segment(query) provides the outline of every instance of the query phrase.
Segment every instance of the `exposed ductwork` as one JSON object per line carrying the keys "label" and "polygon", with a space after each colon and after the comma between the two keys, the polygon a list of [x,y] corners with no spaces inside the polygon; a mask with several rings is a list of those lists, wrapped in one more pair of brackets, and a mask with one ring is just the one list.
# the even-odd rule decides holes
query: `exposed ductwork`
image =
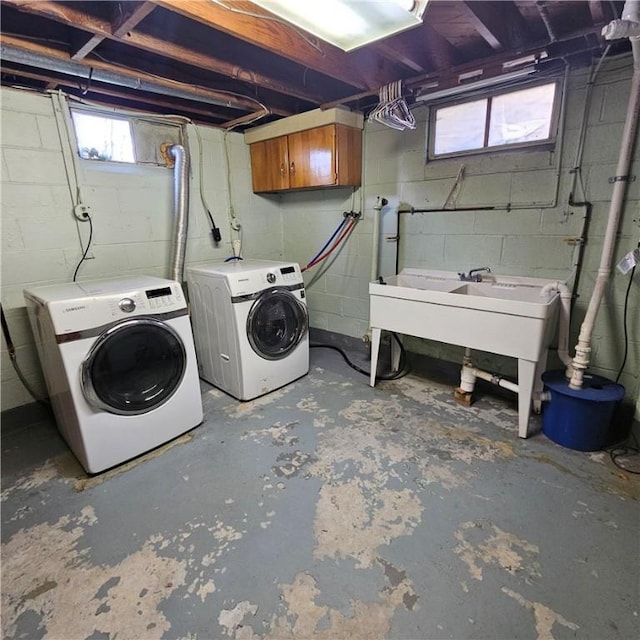
{"label": "exposed ductwork", "polygon": [[189,199],[188,184],[188,177],[189,169],[188,156],[183,145],[174,145],[170,147],[169,152],[175,160],[174,173],[174,230],[170,266],[170,277],[174,280],[182,283],[184,279],[184,264],[185,260],[188,225]]}

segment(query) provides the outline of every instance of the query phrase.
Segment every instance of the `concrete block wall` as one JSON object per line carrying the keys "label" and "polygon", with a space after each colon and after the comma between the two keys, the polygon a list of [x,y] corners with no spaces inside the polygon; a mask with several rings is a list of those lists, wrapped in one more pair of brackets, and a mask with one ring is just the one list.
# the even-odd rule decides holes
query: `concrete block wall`
{"label": "concrete block wall", "polygon": [[[397,208],[441,208],[452,190],[462,164],[465,170],[455,201],[460,208],[491,206],[497,209],[401,215],[400,266],[466,271],[472,267],[489,266],[495,273],[571,280],[577,253],[571,239],[580,235],[584,209],[568,205],[589,70],[570,70],[563,144],[551,152],[516,152],[425,162],[428,108],[416,108],[417,129],[399,132],[377,124],[366,123],[364,141],[364,218],[337,262],[315,281],[310,273],[308,297],[312,325],[360,338],[366,333],[368,314],[367,282],[370,274],[373,206],[377,195],[386,197],[390,203],[382,210],[381,275],[392,275],[395,267],[395,244],[383,238],[395,234]],[[600,70],[592,96],[582,167],[587,199],[594,203],[572,324],[570,350],[571,354],[595,282],[611,194],[608,178],[615,173],[632,72],[630,56],[607,61]],[[640,240],[640,148],[636,145],[631,173],[639,178],[628,186],[609,286],[594,329],[592,371],[615,380],[623,355],[623,306],[629,278],[615,270],[615,263]],[[328,236],[342,208],[350,208],[350,194],[337,191],[282,195],[279,199],[283,217],[284,256],[304,262]],[[636,273],[630,292],[627,321],[629,337],[627,364],[619,382],[625,385],[630,403],[640,405],[640,273]],[[463,350],[435,342],[408,340],[410,349],[449,360],[461,361]],[[488,354],[476,354],[480,366],[514,375],[516,362]],[[560,361],[551,357],[550,366],[558,366]],[[575,193],[575,200],[582,200],[582,193]],[[554,205],[557,181],[558,200]]]}
{"label": "concrete block wall", "polygon": [[[2,224],[2,253],[1,298],[21,369],[33,387],[44,396],[45,390],[23,302],[23,288],[70,281],[89,235],[89,224],[75,220],[62,150],[67,140],[59,135],[51,96],[4,88],[1,92]],[[79,269],[78,281],[138,273],[168,277],[173,228],[173,172],[169,169],[87,161],[80,161],[78,178],[85,204],[89,205],[94,229],[89,258]],[[199,144],[193,125],[188,125],[188,138],[191,160],[189,228],[186,258],[187,264],[223,259],[232,254],[228,214],[232,205],[242,229],[246,249],[256,257],[271,258],[282,254],[280,212],[251,194],[248,150],[241,135],[207,127],[199,127],[203,156],[204,194],[224,240],[216,248],[211,237],[209,220],[202,205],[199,192]],[[11,365],[3,338],[1,356],[1,409],[6,410],[32,401]],[[273,218],[277,233],[265,233]]]}

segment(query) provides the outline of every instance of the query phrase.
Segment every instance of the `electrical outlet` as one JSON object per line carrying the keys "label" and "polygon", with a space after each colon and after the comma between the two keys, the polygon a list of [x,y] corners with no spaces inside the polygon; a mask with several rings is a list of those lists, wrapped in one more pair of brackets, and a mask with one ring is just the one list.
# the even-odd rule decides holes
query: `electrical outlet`
{"label": "electrical outlet", "polygon": [[90,206],[82,203],[78,203],[74,208],[74,214],[77,219],[83,221],[87,221],[89,218],[91,210]]}

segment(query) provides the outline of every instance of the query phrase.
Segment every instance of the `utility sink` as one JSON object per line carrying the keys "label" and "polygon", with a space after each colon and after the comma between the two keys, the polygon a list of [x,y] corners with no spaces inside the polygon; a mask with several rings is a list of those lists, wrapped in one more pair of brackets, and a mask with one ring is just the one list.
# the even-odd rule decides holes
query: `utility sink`
{"label": "utility sink", "polygon": [[[541,387],[540,376],[546,365],[546,351],[554,335],[559,304],[559,294],[555,291],[545,292],[544,287],[550,281],[539,278],[487,275],[479,282],[462,282],[456,272],[415,269],[405,269],[399,274],[387,279],[386,284],[370,282],[370,321],[372,329],[372,368],[370,384],[374,387],[381,329],[518,358],[519,413],[519,435],[526,437],[533,387]],[[397,367],[397,356],[393,363]]]}

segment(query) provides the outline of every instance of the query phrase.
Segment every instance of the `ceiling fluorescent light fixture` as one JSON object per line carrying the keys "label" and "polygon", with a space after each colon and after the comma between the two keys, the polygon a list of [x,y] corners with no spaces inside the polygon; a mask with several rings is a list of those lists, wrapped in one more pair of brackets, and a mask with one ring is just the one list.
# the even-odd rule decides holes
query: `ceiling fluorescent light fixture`
{"label": "ceiling fluorescent light fixture", "polygon": [[415,102],[424,102],[426,103],[445,98],[456,96],[470,91],[497,86],[506,82],[532,76],[537,72],[535,66],[530,67],[496,76],[486,78],[457,85],[453,87],[443,89],[439,91],[425,93],[417,96]]}
{"label": "ceiling fluorescent light fixture", "polygon": [[286,21],[346,51],[350,51],[367,44],[421,24],[428,0],[251,0],[256,4]]}

